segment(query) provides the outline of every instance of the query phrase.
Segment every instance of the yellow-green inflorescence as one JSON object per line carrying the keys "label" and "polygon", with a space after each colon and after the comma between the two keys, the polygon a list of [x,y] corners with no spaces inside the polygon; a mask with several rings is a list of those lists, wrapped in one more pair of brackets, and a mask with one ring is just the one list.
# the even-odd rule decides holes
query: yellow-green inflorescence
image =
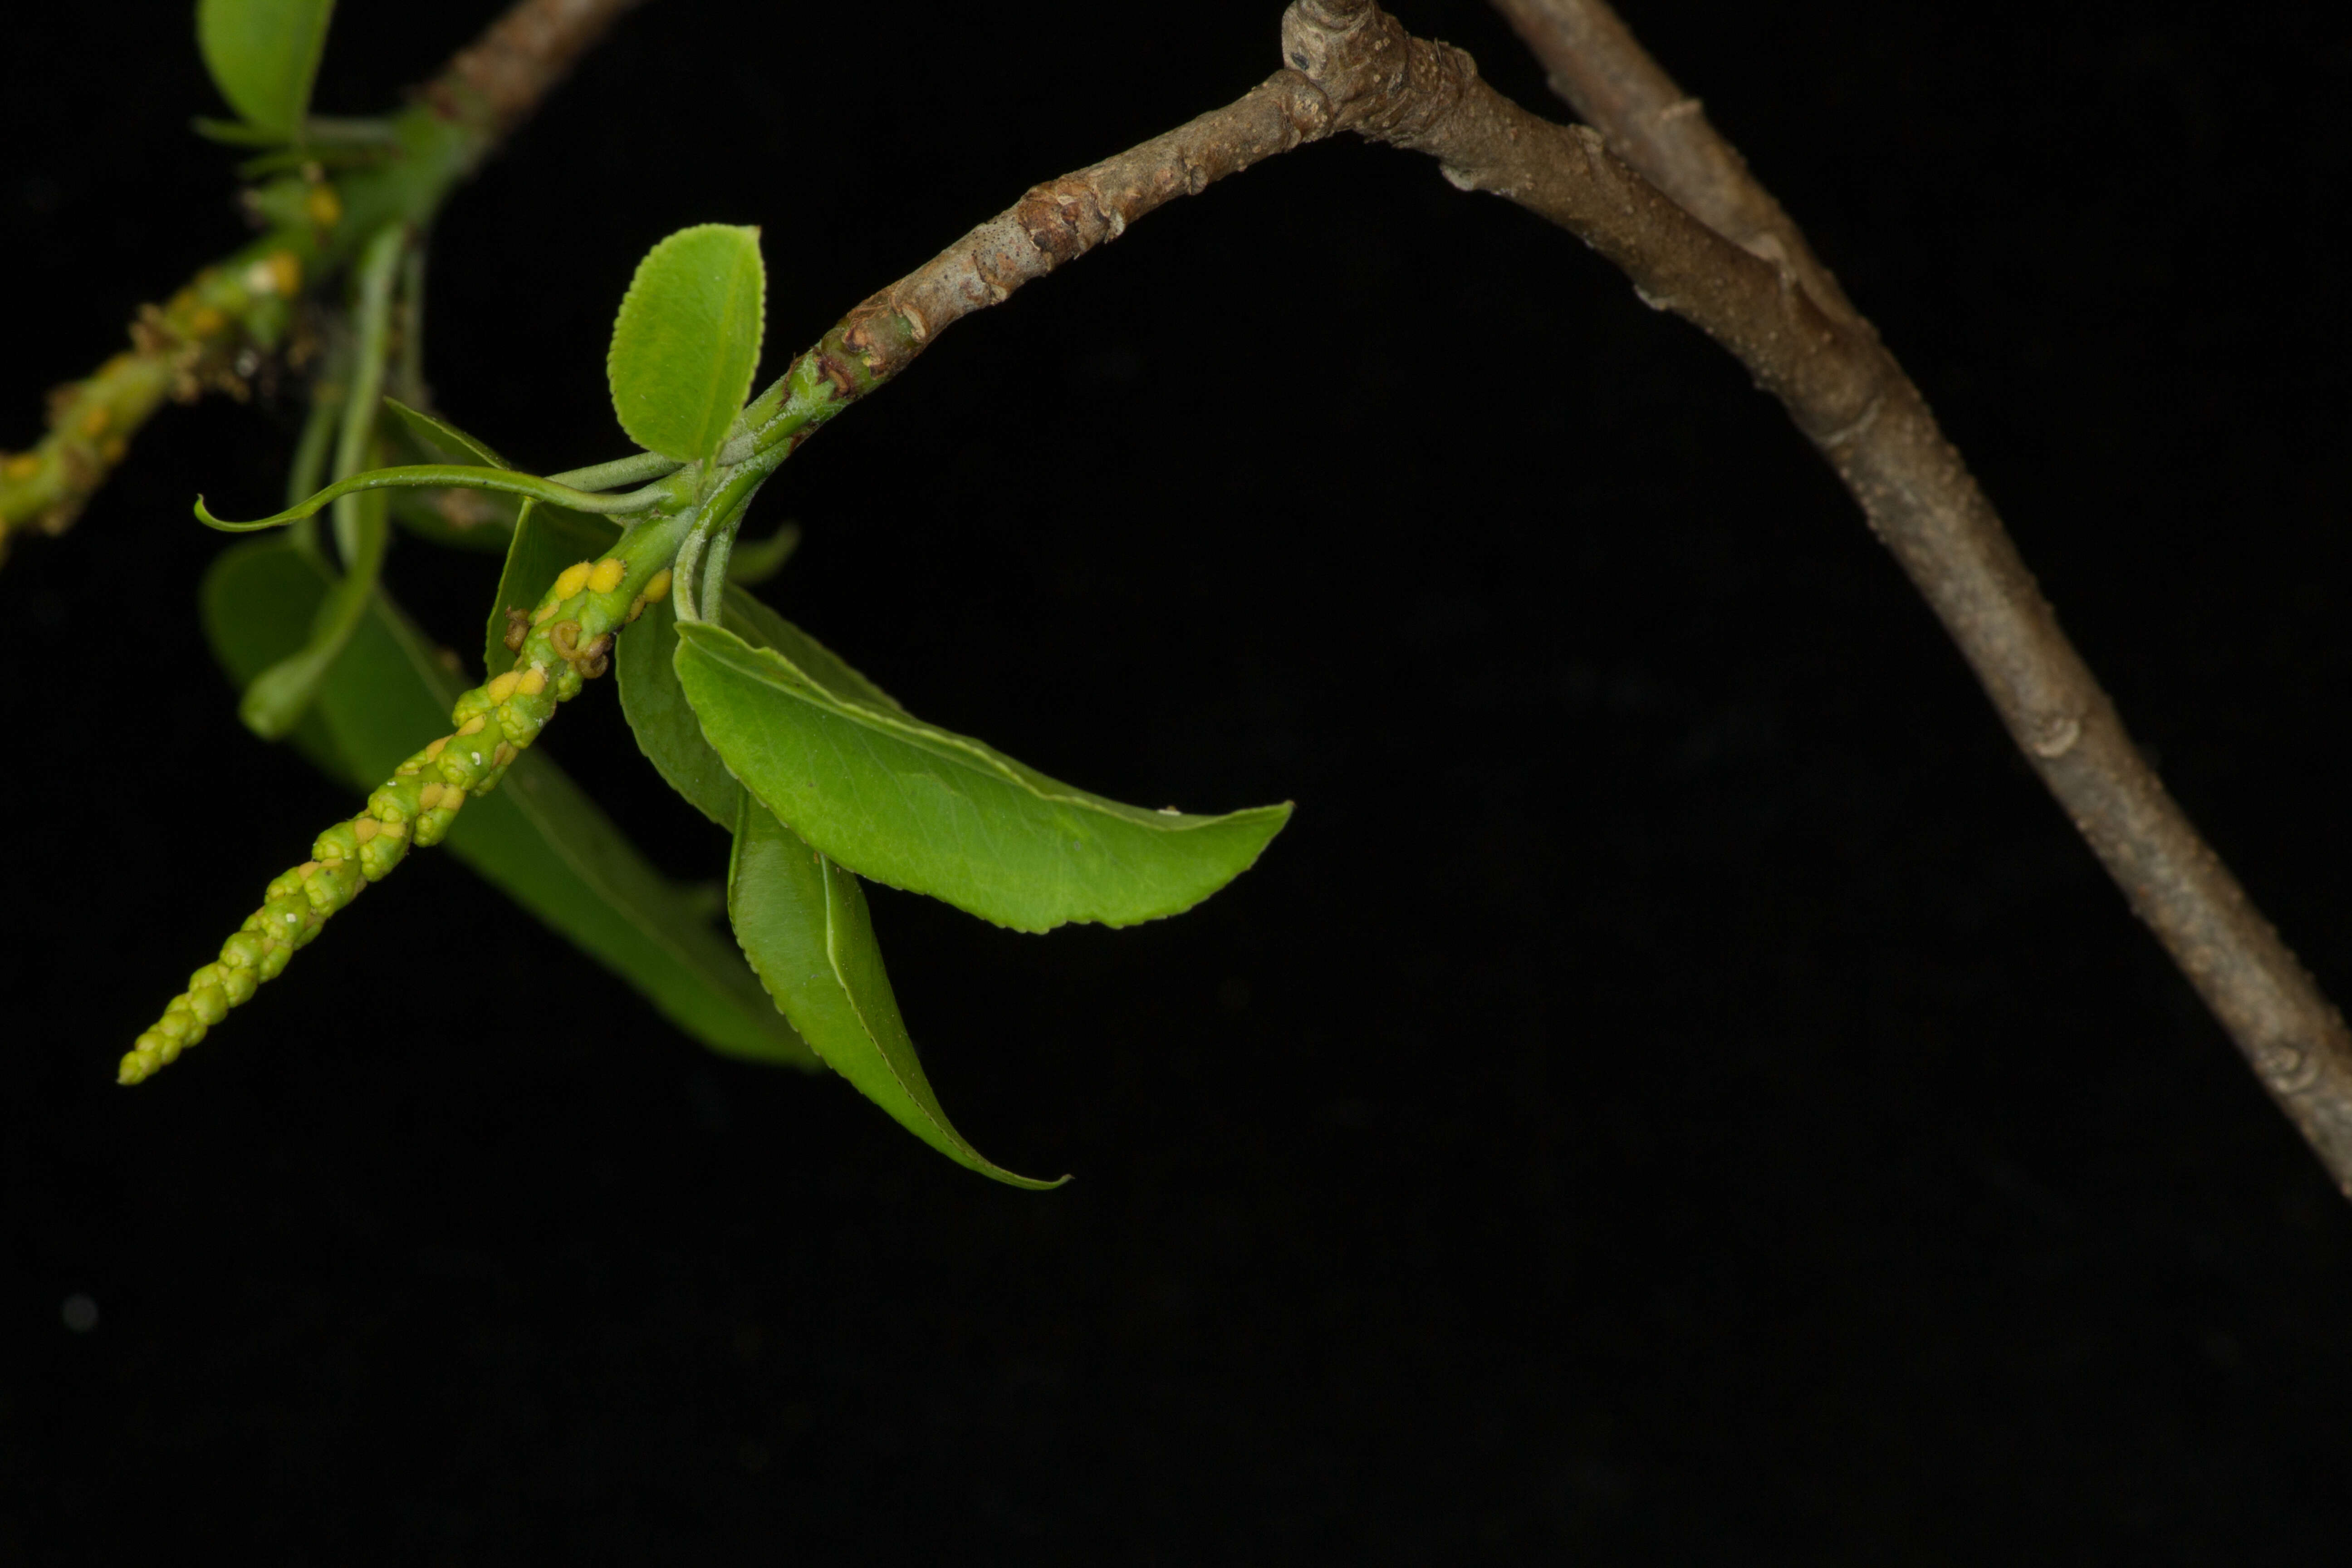
{"label": "yellow-green inflorescence", "polygon": [[434,741],[397,766],[392,777],[368,797],[364,812],[320,834],[307,860],[269,883],[263,905],[223,944],[217,960],[199,969],[120,1062],[118,1081],[137,1084],[175,1058],[271,978],[366,886],[392,872],[412,846],[432,846],[446,834],[467,801],[490,791],[552,716],[556,707],[607,668],[614,635],[669,589],[670,573],[652,551],[636,562],[625,545],[618,554],[565,568],[526,626],[517,626],[515,667],[458,698],[452,710],[453,732]]}

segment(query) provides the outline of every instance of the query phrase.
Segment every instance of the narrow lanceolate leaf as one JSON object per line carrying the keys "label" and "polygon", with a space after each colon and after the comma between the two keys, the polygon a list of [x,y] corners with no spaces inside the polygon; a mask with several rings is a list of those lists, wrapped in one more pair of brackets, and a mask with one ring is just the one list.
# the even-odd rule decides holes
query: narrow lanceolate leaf
{"label": "narrow lanceolate leaf", "polygon": [[929,1084],[895,1000],[857,879],[816,852],[754,800],[744,797],[741,805],[729,882],[729,910],[740,943],[776,1004],[820,1058],[918,1137],[959,1163],[1010,1185],[1041,1191],[1062,1184],[1017,1175],[985,1159],[950,1123]]}
{"label": "narrow lanceolate leaf", "polygon": [[518,611],[526,619],[545,588],[567,566],[583,560],[598,560],[610,551],[618,531],[603,520],[526,500],[509,544],[507,557],[485,628],[484,668],[488,674],[500,672],[513,665],[519,637],[510,641]]}
{"label": "narrow lanceolate leaf", "polygon": [[268,739],[281,739],[302,719],[348,641],[368,612],[386,552],[389,533],[388,510],[381,493],[360,496],[356,553],[342,577],[331,588],[304,644],[256,675],[247,685],[239,704],[239,718],[257,734]]}
{"label": "narrow lanceolate leaf", "polygon": [[440,416],[420,410],[388,395],[382,398],[382,406],[390,420],[432,461],[472,465],[509,470],[514,467],[487,445]]}
{"label": "narrow lanceolate leaf", "polygon": [[[708,741],[677,679],[673,661],[677,641],[674,600],[653,604],[620,640],[614,661],[625,711],[642,751],[668,784],[715,824],[732,832],[735,826],[741,788]],[[725,593],[721,623],[754,647],[780,647],[803,668],[823,669],[829,684],[852,692],[865,705],[902,712],[891,698],[740,586],[730,585]]]}
{"label": "narrow lanceolate leaf", "polygon": [[[500,788],[470,803],[449,832],[448,848],[485,879],[643,994],[677,1026],[717,1051],[745,1058],[806,1068],[814,1062],[694,892],[662,879],[573,781],[537,749],[519,756]],[[342,783],[362,790],[387,775],[418,738],[446,726],[449,706],[465,684],[380,591],[292,739],[304,754]],[[207,574],[201,595],[207,635],[232,679],[241,683],[301,643],[328,585],[322,573],[287,540],[257,541],[226,552]]]}
{"label": "narrow lanceolate leaf", "polygon": [[640,264],[620,307],[608,352],[608,380],[616,415],[628,437],[650,451],[689,463],[716,454],[749,395],[758,359],[763,325],[764,277],[756,228],[706,224],[678,231],[656,244]]}
{"label": "narrow lanceolate leaf", "polygon": [[247,124],[277,140],[296,140],[307,110],[333,8],[332,0],[198,0],[197,28],[201,55],[219,91]]}
{"label": "narrow lanceolate leaf", "polygon": [[1290,813],[1287,804],[1212,817],[1137,808],[1072,788],[1009,759],[976,741],[928,725],[861,695],[862,679],[776,617],[783,636],[765,649],[709,622],[679,626],[676,670],[705,734],[740,782],[819,851],[870,879],[927,894],[1006,927],[1041,931],[1071,921],[1124,925],[1181,912],[1216,890],[1252,864]]}

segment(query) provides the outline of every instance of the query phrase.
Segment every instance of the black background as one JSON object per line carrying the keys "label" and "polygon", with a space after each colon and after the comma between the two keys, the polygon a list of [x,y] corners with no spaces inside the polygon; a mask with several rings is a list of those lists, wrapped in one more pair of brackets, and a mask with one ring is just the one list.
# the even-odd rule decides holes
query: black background
{"label": "black background", "polygon": [[[1297,817],[1255,871],[1181,921],[1023,938],[905,895],[875,895],[901,1000],[950,1110],[995,1158],[1078,1180],[1046,1196],[997,1188],[919,1146],[841,1084],[717,1060],[446,859],[416,858],[191,1058],[136,1094],[110,1085],[117,1053],[350,797],[242,731],[197,630],[192,587],[220,543],[186,515],[194,491],[249,512],[278,489],[294,407],[169,409],[69,537],[20,542],[0,576],[0,1560],[108,1564],[197,1541],[257,1562],[986,1562],[2335,1561],[2352,1525],[2352,1216],[2020,763],[1953,653],[1818,460],[1734,364],[1561,234],[1404,154],[1346,142],[1276,159],[971,321],[795,459],[761,505],[808,532],[769,598],[929,717],[1110,795],[1207,810],[1296,798]],[[2169,783],[2326,985],[2352,991],[2341,724],[2352,658],[2342,197],[2352,164],[2352,26],[2329,4],[1643,4],[1629,17],[1780,195],[1921,383]],[[643,248],[692,221],[764,225],[771,371],[851,305],[1041,180],[1224,101],[1275,68],[1277,6],[810,5],[665,0],[640,12],[447,210],[437,237],[428,372],[449,415],[542,469],[621,451],[600,374],[609,313]],[[31,437],[43,389],[112,352],[130,310],[241,238],[225,156],[183,129],[212,105],[178,8],[48,7],[0,54],[0,445]],[[723,843],[661,789],[600,689],[547,742],[679,875],[717,876]],[[379,108],[493,9],[347,4],[319,107]],[[491,567],[404,542],[393,581],[440,637],[467,647]],[[1468,46],[1504,90],[1564,116],[1502,24],[1475,5],[1421,0],[1407,23]]]}

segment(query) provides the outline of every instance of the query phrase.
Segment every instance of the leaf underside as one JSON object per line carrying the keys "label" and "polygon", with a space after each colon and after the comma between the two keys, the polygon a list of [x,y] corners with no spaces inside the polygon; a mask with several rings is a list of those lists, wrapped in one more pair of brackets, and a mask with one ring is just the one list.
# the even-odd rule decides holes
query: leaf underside
{"label": "leaf underside", "polygon": [[[619,642],[615,663],[625,712],[644,753],[668,783],[715,824],[732,832],[741,788],[707,740],[676,674],[677,626],[674,600],[652,605]],[[803,667],[824,670],[829,682],[856,694],[866,705],[903,712],[897,701],[742,587],[730,583],[724,595],[721,624],[754,647],[786,647]]]}
{"label": "leaf underside", "polygon": [[955,1128],[937,1101],[906,1028],[884,966],[863,891],[855,876],[819,855],[755,800],[739,795],[740,812],[729,884],[729,910],[740,943],[773,1000],[819,1057],[910,1131],[958,1163],[1010,1185],[1040,1191],[1062,1184],[1022,1176],[987,1161]]}

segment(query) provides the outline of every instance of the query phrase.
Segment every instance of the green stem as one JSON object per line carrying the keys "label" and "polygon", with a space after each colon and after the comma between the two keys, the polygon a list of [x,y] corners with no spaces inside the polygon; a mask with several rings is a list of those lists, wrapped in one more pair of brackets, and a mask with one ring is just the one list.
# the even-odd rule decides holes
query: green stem
{"label": "green stem", "polygon": [[634,456],[547,476],[548,483],[572,486],[584,491],[601,491],[619,485],[637,483],[667,477],[685,466],[677,460],[652,453],[641,453]]}
{"label": "green stem", "polygon": [[[240,718],[254,732],[270,740],[284,736],[299,721],[361,620],[374,592],[389,541],[389,517],[383,495],[352,495],[336,503],[335,541],[344,573],[322,604],[312,636],[300,650],[266,669],[249,684],[239,704]],[[363,468],[373,447],[389,337],[393,287],[407,237],[404,225],[382,229],[365,251],[357,281],[356,346],[352,373],[341,400],[335,464],[340,478]]]}
{"label": "green stem", "polygon": [[[390,336],[393,287],[407,237],[404,226],[394,224],[376,233],[363,252],[357,280],[354,322],[357,341],[353,372],[343,401],[332,478],[340,481],[364,469],[379,415]],[[350,497],[336,501],[333,514],[337,546],[349,575],[362,551],[360,502]]]}

